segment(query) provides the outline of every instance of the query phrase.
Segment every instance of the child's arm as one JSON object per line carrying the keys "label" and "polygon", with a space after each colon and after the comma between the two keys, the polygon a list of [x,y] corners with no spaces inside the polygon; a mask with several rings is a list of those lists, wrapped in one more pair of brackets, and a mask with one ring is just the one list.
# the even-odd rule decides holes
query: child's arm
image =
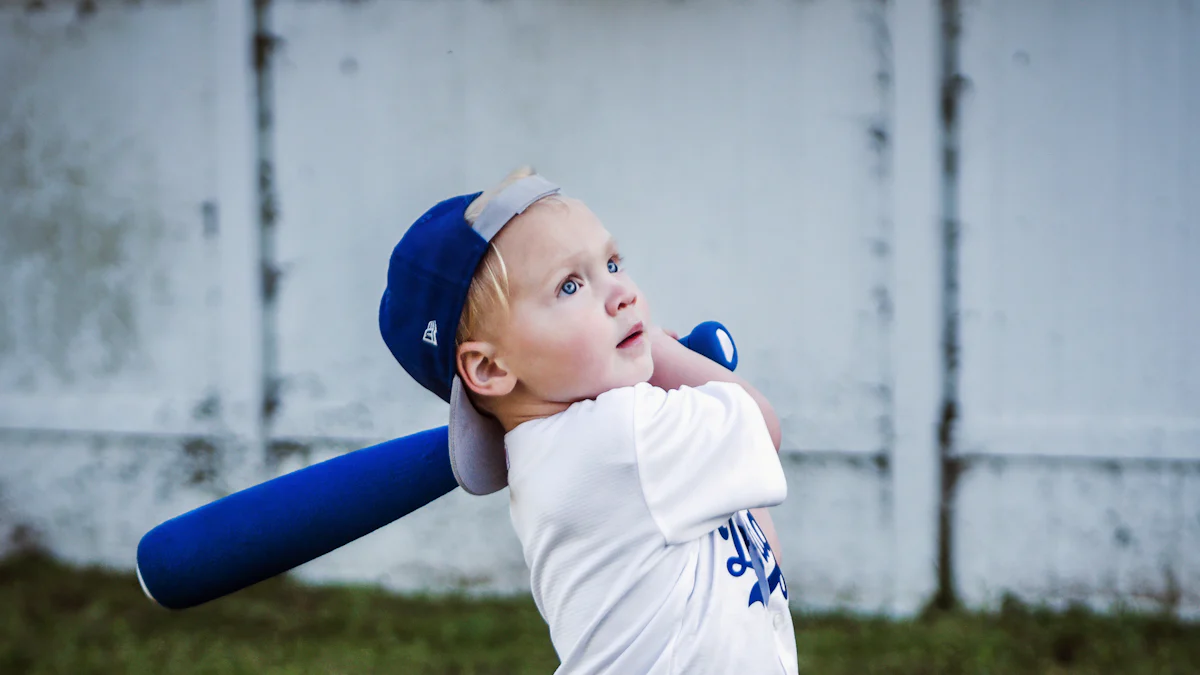
{"label": "child's arm", "polygon": [[728,382],[742,386],[757,404],[761,412],[771,439],[777,452],[781,442],[780,424],[776,414],[768,400],[745,380],[709,359],[689,350],[659,328],[652,328],[647,331],[650,340],[654,371],[649,383],[665,390],[677,389],[681,386],[697,387],[713,381]]}
{"label": "child's arm", "polygon": [[[731,382],[743,387],[758,405],[776,451],[780,449],[781,435],[779,420],[768,400],[745,380],[709,359],[699,355],[684,347],[672,336],[657,328],[653,328],[648,331],[650,337],[654,371],[649,383],[663,389],[676,389],[681,386],[698,386],[714,381]],[[765,534],[774,554],[777,564],[781,564],[781,550],[779,538],[767,508],[751,509],[752,514]]]}
{"label": "child's arm", "polygon": [[775,558],[776,564],[782,565],[780,541],[769,512],[767,508],[750,509],[751,513],[766,537]]}

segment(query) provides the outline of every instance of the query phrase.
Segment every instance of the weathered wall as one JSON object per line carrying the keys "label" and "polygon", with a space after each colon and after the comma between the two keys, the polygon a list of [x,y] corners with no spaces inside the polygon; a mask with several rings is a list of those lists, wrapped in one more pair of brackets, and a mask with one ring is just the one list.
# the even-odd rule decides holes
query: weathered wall
{"label": "weathered wall", "polygon": [[1200,360],[1195,352],[1200,326],[1200,168],[1200,4],[1193,2],[1103,3],[1076,10],[1068,3],[980,2],[965,7],[960,65],[966,82],[961,101],[961,388],[956,453],[964,461],[955,531],[956,568],[964,596],[977,603],[1011,589],[1029,597],[1105,605],[1115,600],[1200,608]]}
{"label": "weathered wall", "polygon": [[237,331],[229,298],[248,293],[247,275],[224,275],[226,258],[217,221],[220,128],[215,98],[222,83],[214,66],[216,11],[212,2],[101,8],[82,15],[75,6],[58,3],[37,10],[8,6],[0,11],[0,297],[0,467],[0,495],[6,515],[2,525],[39,537],[64,557],[128,566],[137,531],[169,512],[211,500],[221,484],[237,476],[223,471],[225,456],[250,439],[234,440],[228,423],[253,419],[250,399],[225,396],[227,371],[240,365],[228,335]]}
{"label": "weathered wall", "polygon": [[[272,2],[258,20],[241,0],[179,2],[0,8],[0,457],[0,525],[71,559],[131,567],[137,539],[154,524],[222,494],[355,447],[444,423],[445,406],[407,380],[376,336],[375,313],[391,246],[431,199],[485,186],[519,163],[531,163],[589,202],[617,236],[660,321],[681,330],[710,317],[726,322],[740,345],[742,371],[773,399],[783,418],[790,499],[775,511],[796,606],[913,612],[934,593],[942,323],[961,323],[960,418],[954,453],[967,467],[953,492],[952,563],[965,598],[985,604],[1003,589],[1056,598],[1068,573],[1078,598],[1127,597],[1163,587],[1167,567],[1184,608],[1197,606],[1200,499],[1196,423],[1200,370],[1185,348],[1200,319],[1186,307],[1200,280],[1185,263],[1196,251],[1196,139],[1196,9],[1188,2],[1108,6],[1096,22],[1075,25],[1080,10],[1052,3],[1067,18],[1055,25],[1033,3],[972,5],[965,16],[960,65],[970,84],[961,100],[961,314],[943,315],[938,17],[932,2],[747,2]],[[308,580],[374,580],[396,589],[523,591],[527,573],[508,521],[505,495],[472,499],[459,492],[299,570]],[[1138,26],[1096,80],[1078,49],[1103,50],[1107,27]],[[1132,428],[1143,431],[1104,435],[1104,453],[1079,430]],[[1119,514],[1124,544],[1108,545],[1108,511]],[[1105,107],[1093,100],[1110,85],[1128,88]],[[1158,61],[1175,64],[1148,79],[1139,75]],[[277,280],[262,293],[260,266]],[[1084,190],[1089,170],[1105,189]]]}

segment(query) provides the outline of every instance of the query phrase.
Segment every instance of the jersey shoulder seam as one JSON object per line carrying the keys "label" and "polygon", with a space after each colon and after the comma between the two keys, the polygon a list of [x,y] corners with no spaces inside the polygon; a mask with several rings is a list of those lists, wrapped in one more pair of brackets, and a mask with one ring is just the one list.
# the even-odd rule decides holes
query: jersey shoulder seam
{"label": "jersey shoulder seam", "polygon": [[[645,484],[641,469],[641,461],[638,444],[638,437],[637,428],[640,411],[639,402],[639,394],[635,386],[633,394],[632,411],[630,418],[630,428],[629,428],[633,458],[634,469],[638,483],[638,492],[642,498],[643,506],[650,519],[654,524],[664,548],[669,546],[666,535],[658,518],[650,507],[645,490]],[[664,391],[664,399],[669,392]]]}

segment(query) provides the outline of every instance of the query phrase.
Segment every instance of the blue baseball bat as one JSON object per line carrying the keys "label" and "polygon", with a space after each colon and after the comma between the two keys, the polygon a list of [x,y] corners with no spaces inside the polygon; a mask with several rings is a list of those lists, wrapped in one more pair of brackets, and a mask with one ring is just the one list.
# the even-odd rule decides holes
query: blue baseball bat
{"label": "blue baseball bat", "polygon": [[[177,610],[193,607],[229,594],[285,572],[354,541],[438,499],[457,487],[448,456],[448,428],[443,426],[364,448],[287,474],[227,496],[158,525],[141,538],[137,550],[137,574],[144,593],[161,606]],[[727,330],[720,323],[710,321],[699,325],[679,342],[732,370],[737,366],[737,351]]]}

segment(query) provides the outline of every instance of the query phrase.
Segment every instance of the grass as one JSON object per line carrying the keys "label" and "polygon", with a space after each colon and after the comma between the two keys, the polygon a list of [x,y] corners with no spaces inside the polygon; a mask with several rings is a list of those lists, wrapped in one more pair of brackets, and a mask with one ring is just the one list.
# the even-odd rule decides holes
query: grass
{"label": "grass", "polygon": [[[400,597],[365,588],[310,588],[277,579],[192,610],[172,613],[153,606],[142,595],[134,576],[95,569],[69,568],[39,554],[22,554],[0,562],[0,674],[100,674],[195,675],[208,674],[501,674],[552,673],[557,664],[545,627],[530,600],[484,600]],[[835,675],[886,673],[913,675],[975,673],[992,675],[1069,674],[1200,674],[1200,627],[1151,616],[1099,616],[1081,610],[1055,614],[1010,603],[998,614],[934,613],[913,621],[798,615],[796,621],[802,672]]]}

